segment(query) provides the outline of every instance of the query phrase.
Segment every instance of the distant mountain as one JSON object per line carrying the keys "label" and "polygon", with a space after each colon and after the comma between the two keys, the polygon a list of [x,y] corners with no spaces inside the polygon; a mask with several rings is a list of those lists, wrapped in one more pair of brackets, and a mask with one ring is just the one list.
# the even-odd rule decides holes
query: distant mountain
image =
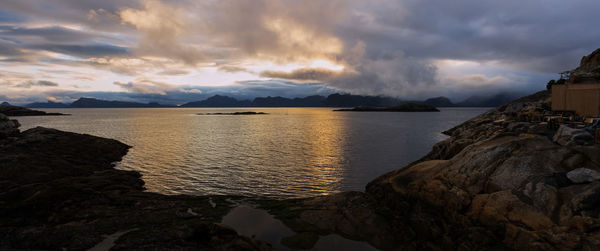
{"label": "distant mountain", "polygon": [[324,106],[329,107],[355,107],[359,106],[380,107],[386,107],[397,106],[406,103],[398,99],[389,97],[375,96],[365,96],[345,94],[330,94],[324,102]]}
{"label": "distant mountain", "polygon": [[0,105],[1,106],[10,106],[12,105],[7,102],[2,102]]}
{"label": "distant mountain", "polygon": [[317,95],[312,96],[308,96],[303,98],[293,98],[293,99],[281,97],[258,97],[253,100],[251,104],[252,107],[320,107],[324,106],[324,100],[327,98]]}
{"label": "distant mountain", "polygon": [[436,107],[452,107],[456,106],[451,100],[446,97],[435,97],[437,98],[432,98],[428,99],[423,102],[424,104]]}
{"label": "distant mountain", "polygon": [[66,104],[58,102],[46,101],[48,102],[36,102],[28,104],[27,104],[23,107],[32,108],[68,108],[70,104]]}
{"label": "distant mountain", "polygon": [[492,96],[472,96],[468,98],[463,101],[456,103],[456,106],[461,107],[494,107],[502,105],[507,103],[521,96],[522,95],[514,94],[504,93],[500,93]]}
{"label": "distant mountain", "polygon": [[250,106],[251,102],[247,100],[239,101],[237,99],[225,96],[216,95],[202,101],[191,102],[181,105],[181,107],[246,107]]}
{"label": "distant mountain", "polygon": [[167,107],[171,107],[155,103],[156,102],[146,104],[142,103],[133,102],[117,101],[111,101],[101,100],[93,98],[83,98],[83,97],[72,103],[69,107],[74,108],[150,108]]}
{"label": "distant mountain", "polygon": [[[436,107],[495,107],[509,102],[519,97],[517,94],[501,93],[490,96],[472,96],[458,103],[454,103],[446,97],[440,97],[430,98],[423,101],[414,100],[412,101],[402,100],[397,98],[381,96],[367,96],[335,93],[326,97],[317,95],[309,96],[302,98],[270,97],[258,97],[253,100],[238,100],[231,97],[220,95],[216,95],[201,101],[197,101],[191,102],[181,105],[181,107],[360,107],[393,107],[408,103],[424,104]],[[35,108],[137,108],[172,107],[155,103],[143,103],[120,101],[109,101],[92,98],[81,98],[70,105],[62,103],[49,102],[43,103],[33,103],[26,105],[26,107]]]}

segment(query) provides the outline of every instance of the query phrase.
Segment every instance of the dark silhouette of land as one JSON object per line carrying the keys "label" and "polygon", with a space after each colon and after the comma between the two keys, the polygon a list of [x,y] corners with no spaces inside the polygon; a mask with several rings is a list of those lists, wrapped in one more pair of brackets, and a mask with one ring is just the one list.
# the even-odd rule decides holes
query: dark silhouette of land
{"label": "dark silhouette of land", "polygon": [[333,111],[362,112],[438,112],[440,111],[436,108],[430,105],[420,104],[409,103],[403,105],[388,107],[363,107],[361,106],[349,109],[339,109]]}
{"label": "dark silhouette of land", "polygon": [[264,115],[269,113],[262,112],[244,111],[245,112],[240,112],[222,113],[200,113],[197,115]]}
{"label": "dark silhouette of land", "polygon": [[1,106],[0,107],[0,113],[5,115],[8,116],[52,116],[63,115],[67,115],[69,114],[55,113],[46,113],[48,112],[34,110],[22,107],[9,105],[3,105]]}
{"label": "dark silhouette of land", "polygon": [[172,106],[167,106],[152,102],[147,104],[134,102],[118,101],[110,101],[102,100],[91,98],[81,98],[68,106],[71,108],[151,108],[168,107]]}
{"label": "dark silhouette of land", "polygon": [[[422,104],[438,107],[494,107],[508,102],[518,97],[516,94],[501,93],[490,96],[472,96],[460,102],[454,103],[446,97],[439,97],[422,100],[404,100],[392,97],[380,96],[371,96],[344,94],[337,93],[326,96],[314,95],[301,98],[271,97],[257,97],[252,100],[239,100],[235,98],[222,95],[214,95],[204,100],[189,102],[181,105],[180,107],[356,107],[360,106],[369,107],[390,107],[397,106],[409,103]],[[37,102],[24,105],[29,108],[151,108],[176,107],[176,106],[161,104],[155,102],[145,103],[122,101],[112,101],[83,97],[70,104],[50,101],[44,102]]]}

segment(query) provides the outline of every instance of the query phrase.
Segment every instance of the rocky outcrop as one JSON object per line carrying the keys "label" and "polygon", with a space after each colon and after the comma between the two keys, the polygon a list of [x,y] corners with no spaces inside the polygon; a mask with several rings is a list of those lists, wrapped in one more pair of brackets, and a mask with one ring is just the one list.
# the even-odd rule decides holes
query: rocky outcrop
{"label": "rocky outcrop", "polygon": [[[167,196],[144,192],[144,183],[137,172],[113,169],[113,163],[120,160],[130,147],[114,140],[38,127],[0,139],[0,249],[53,250],[85,250],[93,247],[116,250],[272,250],[268,244],[238,235],[234,230],[219,223],[232,204],[221,197]],[[210,203],[216,203],[215,208]]]}
{"label": "rocky outcrop", "polygon": [[[382,203],[378,205],[400,214],[410,210],[409,218],[428,219],[430,229],[439,229],[436,238],[449,240],[453,247],[467,247],[471,249],[479,249],[495,243],[513,249],[557,250],[578,249],[592,249],[600,247],[600,210],[600,182],[595,175],[600,169],[600,145],[556,144],[550,139],[552,132],[544,128],[543,123],[531,122],[531,111],[543,109],[548,106],[547,93],[543,92],[494,109],[446,132],[451,138],[438,144],[423,160],[378,178],[367,186],[367,193]],[[449,232],[453,228],[466,229],[485,228],[483,243],[478,243],[460,234]],[[423,208],[440,210],[439,215],[431,217]],[[412,201],[412,205],[403,205],[402,201]]]}
{"label": "rocky outcrop", "polygon": [[600,48],[593,52],[589,55],[585,56],[581,59],[580,66],[574,70],[570,74],[569,83],[585,83],[587,82],[596,83],[600,82]]}
{"label": "rocky outcrop", "polygon": [[16,120],[11,120],[7,117],[4,114],[0,113],[0,139],[16,135],[19,131],[18,127],[20,126],[19,122]]}
{"label": "rocky outcrop", "polygon": [[598,175],[600,168],[600,145],[574,143],[562,145],[552,141],[555,131],[542,122],[539,114],[550,108],[548,92],[540,92],[491,110],[445,132],[450,138],[435,145],[432,151],[419,161],[384,175],[369,183],[365,193],[346,193],[303,200],[272,211],[297,232],[312,231],[323,233],[337,233],[350,238],[367,241],[376,247],[387,250],[480,250],[484,249],[501,250],[508,249],[525,250],[596,250],[600,245],[600,181]]}
{"label": "rocky outcrop", "polygon": [[4,106],[0,106],[0,113],[1,113],[7,116],[49,116],[62,115],[66,115],[68,114],[56,113],[49,113],[41,111],[34,110],[22,107],[16,106],[6,105]]}
{"label": "rocky outcrop", "polygon": [[577,129],[571,128],[565,125],[561,125],[553,137],[553,141],[559,144],[564,146],[575,145],[581,145],[583,144],[590,145],[594,144],[595,137],[585,130],[581,129]]}

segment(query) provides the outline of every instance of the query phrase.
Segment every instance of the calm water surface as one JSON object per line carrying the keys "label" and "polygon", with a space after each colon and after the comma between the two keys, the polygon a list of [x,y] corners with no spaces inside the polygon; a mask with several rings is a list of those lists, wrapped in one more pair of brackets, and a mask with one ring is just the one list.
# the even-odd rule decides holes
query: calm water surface
{"label": "calm water surface", "polygon": [[[372,113],[334,112],[328,108],[254,108],[250,109],[230,108],[180,108],[114,109],[41,109],[47,111],[68,113],[72,116],[18,117],[23,129],[40,126],[116,139],[132,146],[129,152],[117,166],[122,169],[136,170],[142,173],[148,190],[165,194],[228,194],[275,197],[304,197],[351,190],[362,191],[367,183],[382,174],[401,167],[421,157],[428,152],[435,143],[446,138],[441,132],[488,110],[488,108],[446,108],[438,113],[396,113],[378,112]],[[270,113],[266,115],[196,115],[199,113],[246,111],[250,110]]]}

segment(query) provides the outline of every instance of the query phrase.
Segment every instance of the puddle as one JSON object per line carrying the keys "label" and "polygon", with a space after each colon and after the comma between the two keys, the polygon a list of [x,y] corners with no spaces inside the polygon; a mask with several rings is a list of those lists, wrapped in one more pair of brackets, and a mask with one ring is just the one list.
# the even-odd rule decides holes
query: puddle
{"label": "puddle", "polygon": [[[222,223],[232,227],[241,235],[243,235],[267,242],[278,250],[293,250],[280,243],[282,238],[295,235],[295,232],[286,226],[265,210],[261,209],[257,209],[248,205],[240,205],[231,210],[223,219]],[[344,238],[336,234],[324,236],[320,236],[314,247],[310,250],[357,250],[361,251],[372,250],[378,250],[365,242],[355,241]]]}
{"label": "puddle", "polygon": [[321,236],[315,245],[312,250],[344,250],[363,251],[367,251],[378,250],[369,244],[365,242],[350,240],[336,234],[333,234],[325,236]]}
{"label": "puddle", "polygon": [[127,230],[123,231],[120,231],[110,235],[106,236],[105,235],[105,239],[93,247],[87,250],[90,251],[107,251],[111,249],[115,244],[116,240],[117,240],[122,236],[132,231],[134,231],[138,229],[136,228]]}
{"label": "puddle", "polygon": [[276,219],[265,210],[258,209],[245,205],[240,205],[231,210],[223,219],[223,223],[235,229],[240,234],[270,243],[273,246],[278,250],[291,250],[283,245],[279,241],[284,237],[293,235],[296,233],[286,226],[280,221]]}

